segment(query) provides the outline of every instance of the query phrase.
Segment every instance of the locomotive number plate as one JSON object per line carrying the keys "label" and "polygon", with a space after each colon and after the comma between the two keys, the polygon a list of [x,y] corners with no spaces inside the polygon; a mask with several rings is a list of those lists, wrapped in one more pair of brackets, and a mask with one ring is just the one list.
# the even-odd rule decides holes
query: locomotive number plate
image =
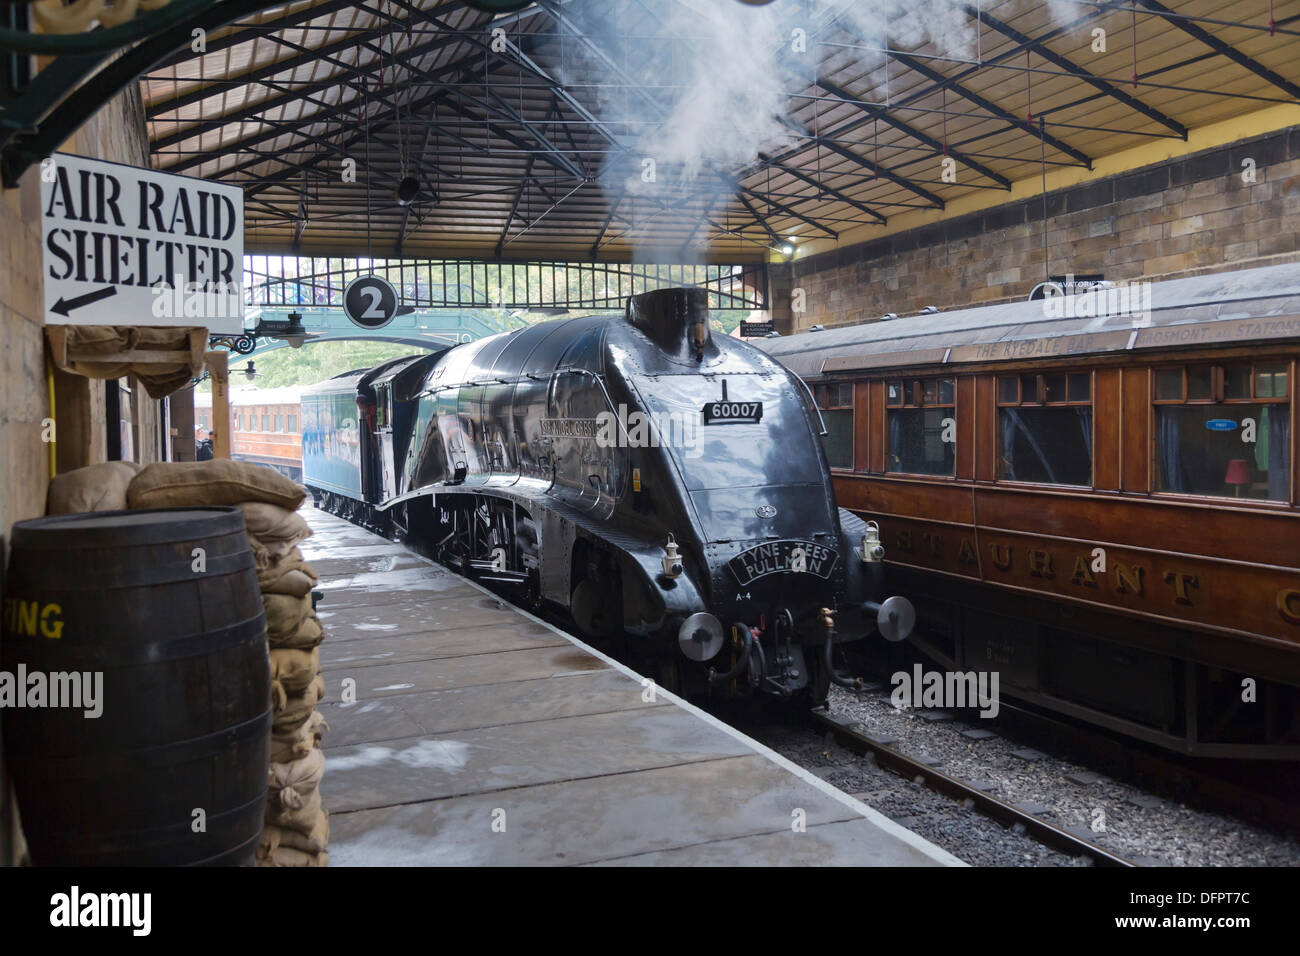
{"label": "locomotive number plate", "polygon": [[727,401],[709,402],[703,406],[703,421],[705,425],[742,424],[755,424],[761,421],[763,410],[763,402]]}
{"label": "locomotive number plate", "polygon": [[800,540],[781,540],[762,544],[742,552],[727,562],[742,588],[764,576],[778,572],[807,573],[825,579],[829,579],[838,559],[838,552],[822,545]]}

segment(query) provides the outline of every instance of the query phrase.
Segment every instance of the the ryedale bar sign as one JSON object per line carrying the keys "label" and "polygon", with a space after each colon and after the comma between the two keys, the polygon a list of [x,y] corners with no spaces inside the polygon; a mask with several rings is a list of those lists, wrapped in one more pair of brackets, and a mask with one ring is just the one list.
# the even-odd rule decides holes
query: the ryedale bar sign
{"label": "the ryedale bar sign", "polygon": [[43,277],[46,324],[157,326],[204,326],[214,333],[237,333],[243,330],[243,195],[239,187],[81,157],[56,154],[42,164]]}

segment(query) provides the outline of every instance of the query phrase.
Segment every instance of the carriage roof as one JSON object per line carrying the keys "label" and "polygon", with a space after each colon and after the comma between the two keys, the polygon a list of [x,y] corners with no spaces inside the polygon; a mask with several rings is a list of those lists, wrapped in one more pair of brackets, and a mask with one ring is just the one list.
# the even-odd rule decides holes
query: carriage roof
{"label": "carriage roof", "polygon": [[1098,291],[1091,302],[1083,295],[1057,297],[1047,305],[1042,299],[911,316],[754,341],[758,346],[806,379],[860,370],[1072,357],[1142,349],[1241,345],[1252,342],[1300,339],[1300,262],[1162,281]]}

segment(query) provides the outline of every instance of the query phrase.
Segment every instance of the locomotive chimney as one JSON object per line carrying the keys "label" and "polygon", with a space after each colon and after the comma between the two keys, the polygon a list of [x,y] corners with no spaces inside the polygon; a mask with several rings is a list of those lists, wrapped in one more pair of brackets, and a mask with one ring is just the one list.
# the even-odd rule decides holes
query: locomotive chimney
{"label": "locomotive chimney", "polygon": [[629,322],[645,334],[668,354],[680,358],[692,358],[701,362],[705,355],[716,352],[708,322],[708,291],[700,288],[672,288],[652,291],[632,296],[628,301],[626,313]]}

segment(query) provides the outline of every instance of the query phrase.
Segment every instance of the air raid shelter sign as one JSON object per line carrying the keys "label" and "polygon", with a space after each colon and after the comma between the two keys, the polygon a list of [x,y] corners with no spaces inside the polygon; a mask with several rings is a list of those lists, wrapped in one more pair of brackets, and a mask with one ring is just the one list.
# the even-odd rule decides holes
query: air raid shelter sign
{"label": "air raid shelter sign", "polygon": [[47,324],[164,326],[204,326],[214,333],[237,333],[243,330],[243,195],[239,187],[69,155],[55,154],[42,164],[43,280]]}

